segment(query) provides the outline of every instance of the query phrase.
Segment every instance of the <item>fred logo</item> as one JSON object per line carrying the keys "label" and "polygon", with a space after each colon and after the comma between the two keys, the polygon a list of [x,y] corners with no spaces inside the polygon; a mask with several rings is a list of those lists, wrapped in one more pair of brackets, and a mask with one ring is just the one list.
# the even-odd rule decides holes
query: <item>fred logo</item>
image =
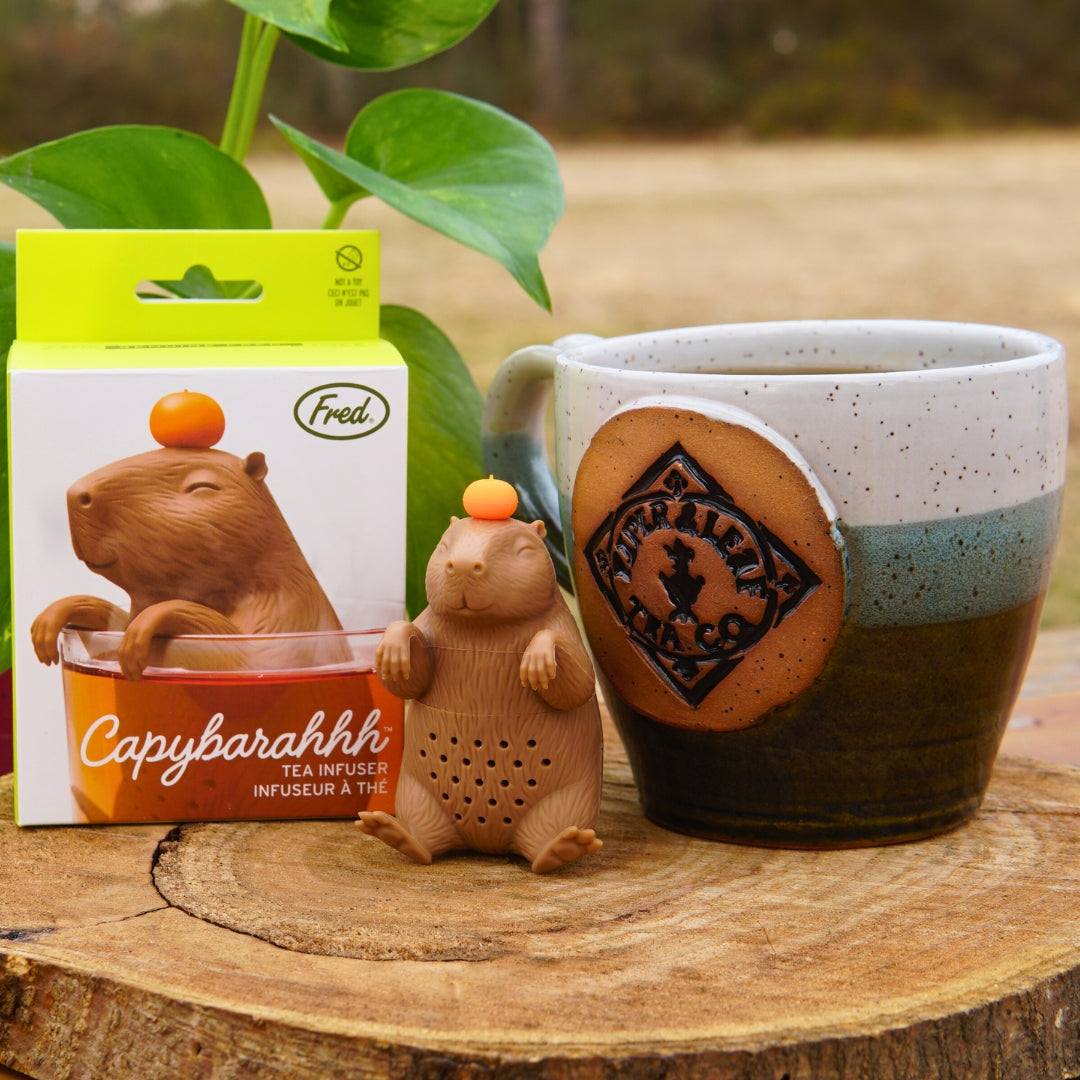
{"label": "fred logo", "polygon": [[299,426],[312,435],[329,440],[353,440],[372,434],[383,426],[389,417],[390,409],[386,398],[377,391],[364,385],[349,383],[334,383],[318,386],[308,391],[299,398],[294,407],[294,417]]}
{"label": "fred logo", "polygon": [[717,481],[677,442],[639,478],[585,546],[586,559],[599,589],[629,637],[667,684],[690,705],[699,705],[757,643],[794,612],[821,583],[812,570],[777,537],[738,507]]}

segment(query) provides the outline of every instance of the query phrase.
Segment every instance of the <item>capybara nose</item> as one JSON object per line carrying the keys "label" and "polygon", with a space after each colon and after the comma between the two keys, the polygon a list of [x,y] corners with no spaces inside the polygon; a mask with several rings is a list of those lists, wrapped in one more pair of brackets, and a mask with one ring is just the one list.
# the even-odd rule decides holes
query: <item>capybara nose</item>
{"label": "capybara nose", "polygon": [[89,509],[93,502],[91,486],[78,482],[68,489],[67,498],[69,511],[84,511]]}
{"label": "capybara nose", "polygon": [[446,562],[446,572],[451,576],[471,574],[478,577],[483,575],[486,569],[486,565],[483,560],[466,558],[452,558]]}

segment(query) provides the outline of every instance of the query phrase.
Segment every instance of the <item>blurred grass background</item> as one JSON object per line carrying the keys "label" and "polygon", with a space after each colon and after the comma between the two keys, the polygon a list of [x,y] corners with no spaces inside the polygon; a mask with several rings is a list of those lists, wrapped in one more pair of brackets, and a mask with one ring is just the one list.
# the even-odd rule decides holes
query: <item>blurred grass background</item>
{"label": "blurred grass background", "polygon": [[[329,65],[290,45],[277,54],[267,100],[269,109],[305,131],[339,134],[365,100],[403,84],[437,86],[484,98],[561,137],[745,135],[759,137],[968,131],[973,129],[1074,124],[1080,120],[1080,5],[1070,0],[707,0],[501,0],[480,27],[460,45],[417,68],[372,77]],[[0,0],[0,148],[13,149],[99,123],[168,122],[214,137],[218,136],[243,13],[221,0]]]}
{"label": "blurred grass background", "polygon": [[[367,200],[353,207],[345,224],[383,230],[383,299],[418,306],[450,335],[484,389],[503,356],[523,345],[580,330],[609,335],[665,326],[773,318],[894,317],[989,321],[1038,329],[1062,339],[1073,358],[1080,355],[1080,48],[1080,3],[1073,0],[680,0],[504,0],[464,44],[401,74],[363,75],[322,64],[290,45],[280,49],[271,72],[267,110],[328,141],[340,140],[354,113],[376,94],[403,84],[438,86],[490,100],[538,126],[556,145],[567,189],[567,210],[541,260],[555,301],[552,316],[533,306],[501,268]],[[0,0],[0,154],[100,123],[168,123],[219,137],[242,15],[224,0]],[[265,188],[278,227],[318,227],[326,209],[316,185],[271,130],[263,129],[250,167]],[[1049,625],[1080,624],[1080,441],[1072,439],[1062,541],[1045,618]],[[53,223],[31,203],[0,186],[0,239],[11,240],[17,227]],[[1073,377],[1074,417],[1080,385]]]}

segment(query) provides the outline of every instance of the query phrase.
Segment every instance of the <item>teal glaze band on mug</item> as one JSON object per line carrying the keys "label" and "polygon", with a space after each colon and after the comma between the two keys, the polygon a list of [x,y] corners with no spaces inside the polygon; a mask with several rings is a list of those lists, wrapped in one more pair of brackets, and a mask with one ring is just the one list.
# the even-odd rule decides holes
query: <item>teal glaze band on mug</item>
{"label": "teal glaze band on mug", "polygon": [[1002,510],[950,519],[894,525],[848,526],[841,520],[838,524],[847,544],[848,619],[863,626],[897,626],[944,622],[993,615],[1013,609],[1045,593],[1049,582],[1062,503],[1061,488],[1019,505]]}

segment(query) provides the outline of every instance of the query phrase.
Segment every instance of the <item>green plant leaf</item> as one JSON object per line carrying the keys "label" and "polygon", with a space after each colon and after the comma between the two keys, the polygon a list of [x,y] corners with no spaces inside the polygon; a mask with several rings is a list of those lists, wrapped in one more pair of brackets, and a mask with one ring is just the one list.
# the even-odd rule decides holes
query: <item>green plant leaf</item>
{"label": "green plant leaf", "polygon": [[[15,333],[15,248],[13,244],[0,242],[0,364],[6,361],[6,357]],[[0,399],[4,395],[4,386],[0,384]],[[6,487],[1,490],[6,494]]]}
{"label": "green plant leaf", "polygon": [[409,378],[409,412],[407,482],[407,537],[406,544],[407,606],[413,618],[426,606],[424,580],[427,563],[452,515],[462,516],[461,498],[467,484],[484,475],[481,448],[482,398],[469,371],[447,336],[421,313],[403,306],[384,305],[381,310],[381,335],[397,348],[407,362]]}
{"label": "green plant leaf", "polygon": [[227,300],[244,299],[256,299],[262,295],[262,286],[255,280],[219,280],[207,266],[195,265],[188,269],[181,280],[161,280],[153,283],[160,291],[140,291],[141,298],[151,301],[170,298]]}
{"label": "green plant leaf", "polygon": [[358,199],[371,195],[371,193],[315,154],[310,152],[302,145],[289,137],[289,130],[272,115],[271,120],[279,127],[289,140],[293,149],[306,166],[329,202],[336,205],[343,204],[342,210]]}
{"label": "green plant leaf", "polygon": [[330,13],[332,0],[228,0],[234,5],[292,35],[298,35],[305,47],[310,48],[310,43],[317,42],[328,48],[335,54],[348,49],[348,44],[337,30]]}
{"label": "green plant leaf", "polygon": [[249,171],[202,138],[180,130],[163,127],[131,125],[93,129],[25,150],[0,161],[0,181],[46,208],[63,226],[80,228],[269,228],[271,217],[261,190]]}
{"label": "green plant leaf", "polygon": [[[499,0],[331,0],[329,29],[344,42],[345,51],[323,44],[324,38],[294,30],[270,16],[264,16],[284,30],[297,45],[328,61],[362,70],[390,70],[416,63],[455,44],[472,32]],[[266,0],[243,0],[239,5],[253,11],[257,7],[294,7],[300,4]]]}
{"label": "green plant leaf", "polygon": [[[310,166],[311,158],[352,184],[336,186],[337,200],[371,193],[408,216],[501,262],[535,301],[550,310],[550,297],[537,259],[563,209],[563,191],[556,158],[550,145],[532,128],[490,105],[437,90],[409,89],[383,95],[362,110],[349,129],[344,154],[318,142],[273,117],[275,124]],[[328,185],[318,172],[315,177],[329,194]]]}
{"label": "green plant leaf", "polygon": [[[0,416],[1,430],[6,432],[6,359],[15,331],[15,247],[7,243],[0,243]],[[6,438],[0,438],[0,567],[8,567],[10,562],[9,553],[8,468],[7,443]],[[0,673],[11,667],[12,615],[10,584],[6,571],[0,578]]]}

